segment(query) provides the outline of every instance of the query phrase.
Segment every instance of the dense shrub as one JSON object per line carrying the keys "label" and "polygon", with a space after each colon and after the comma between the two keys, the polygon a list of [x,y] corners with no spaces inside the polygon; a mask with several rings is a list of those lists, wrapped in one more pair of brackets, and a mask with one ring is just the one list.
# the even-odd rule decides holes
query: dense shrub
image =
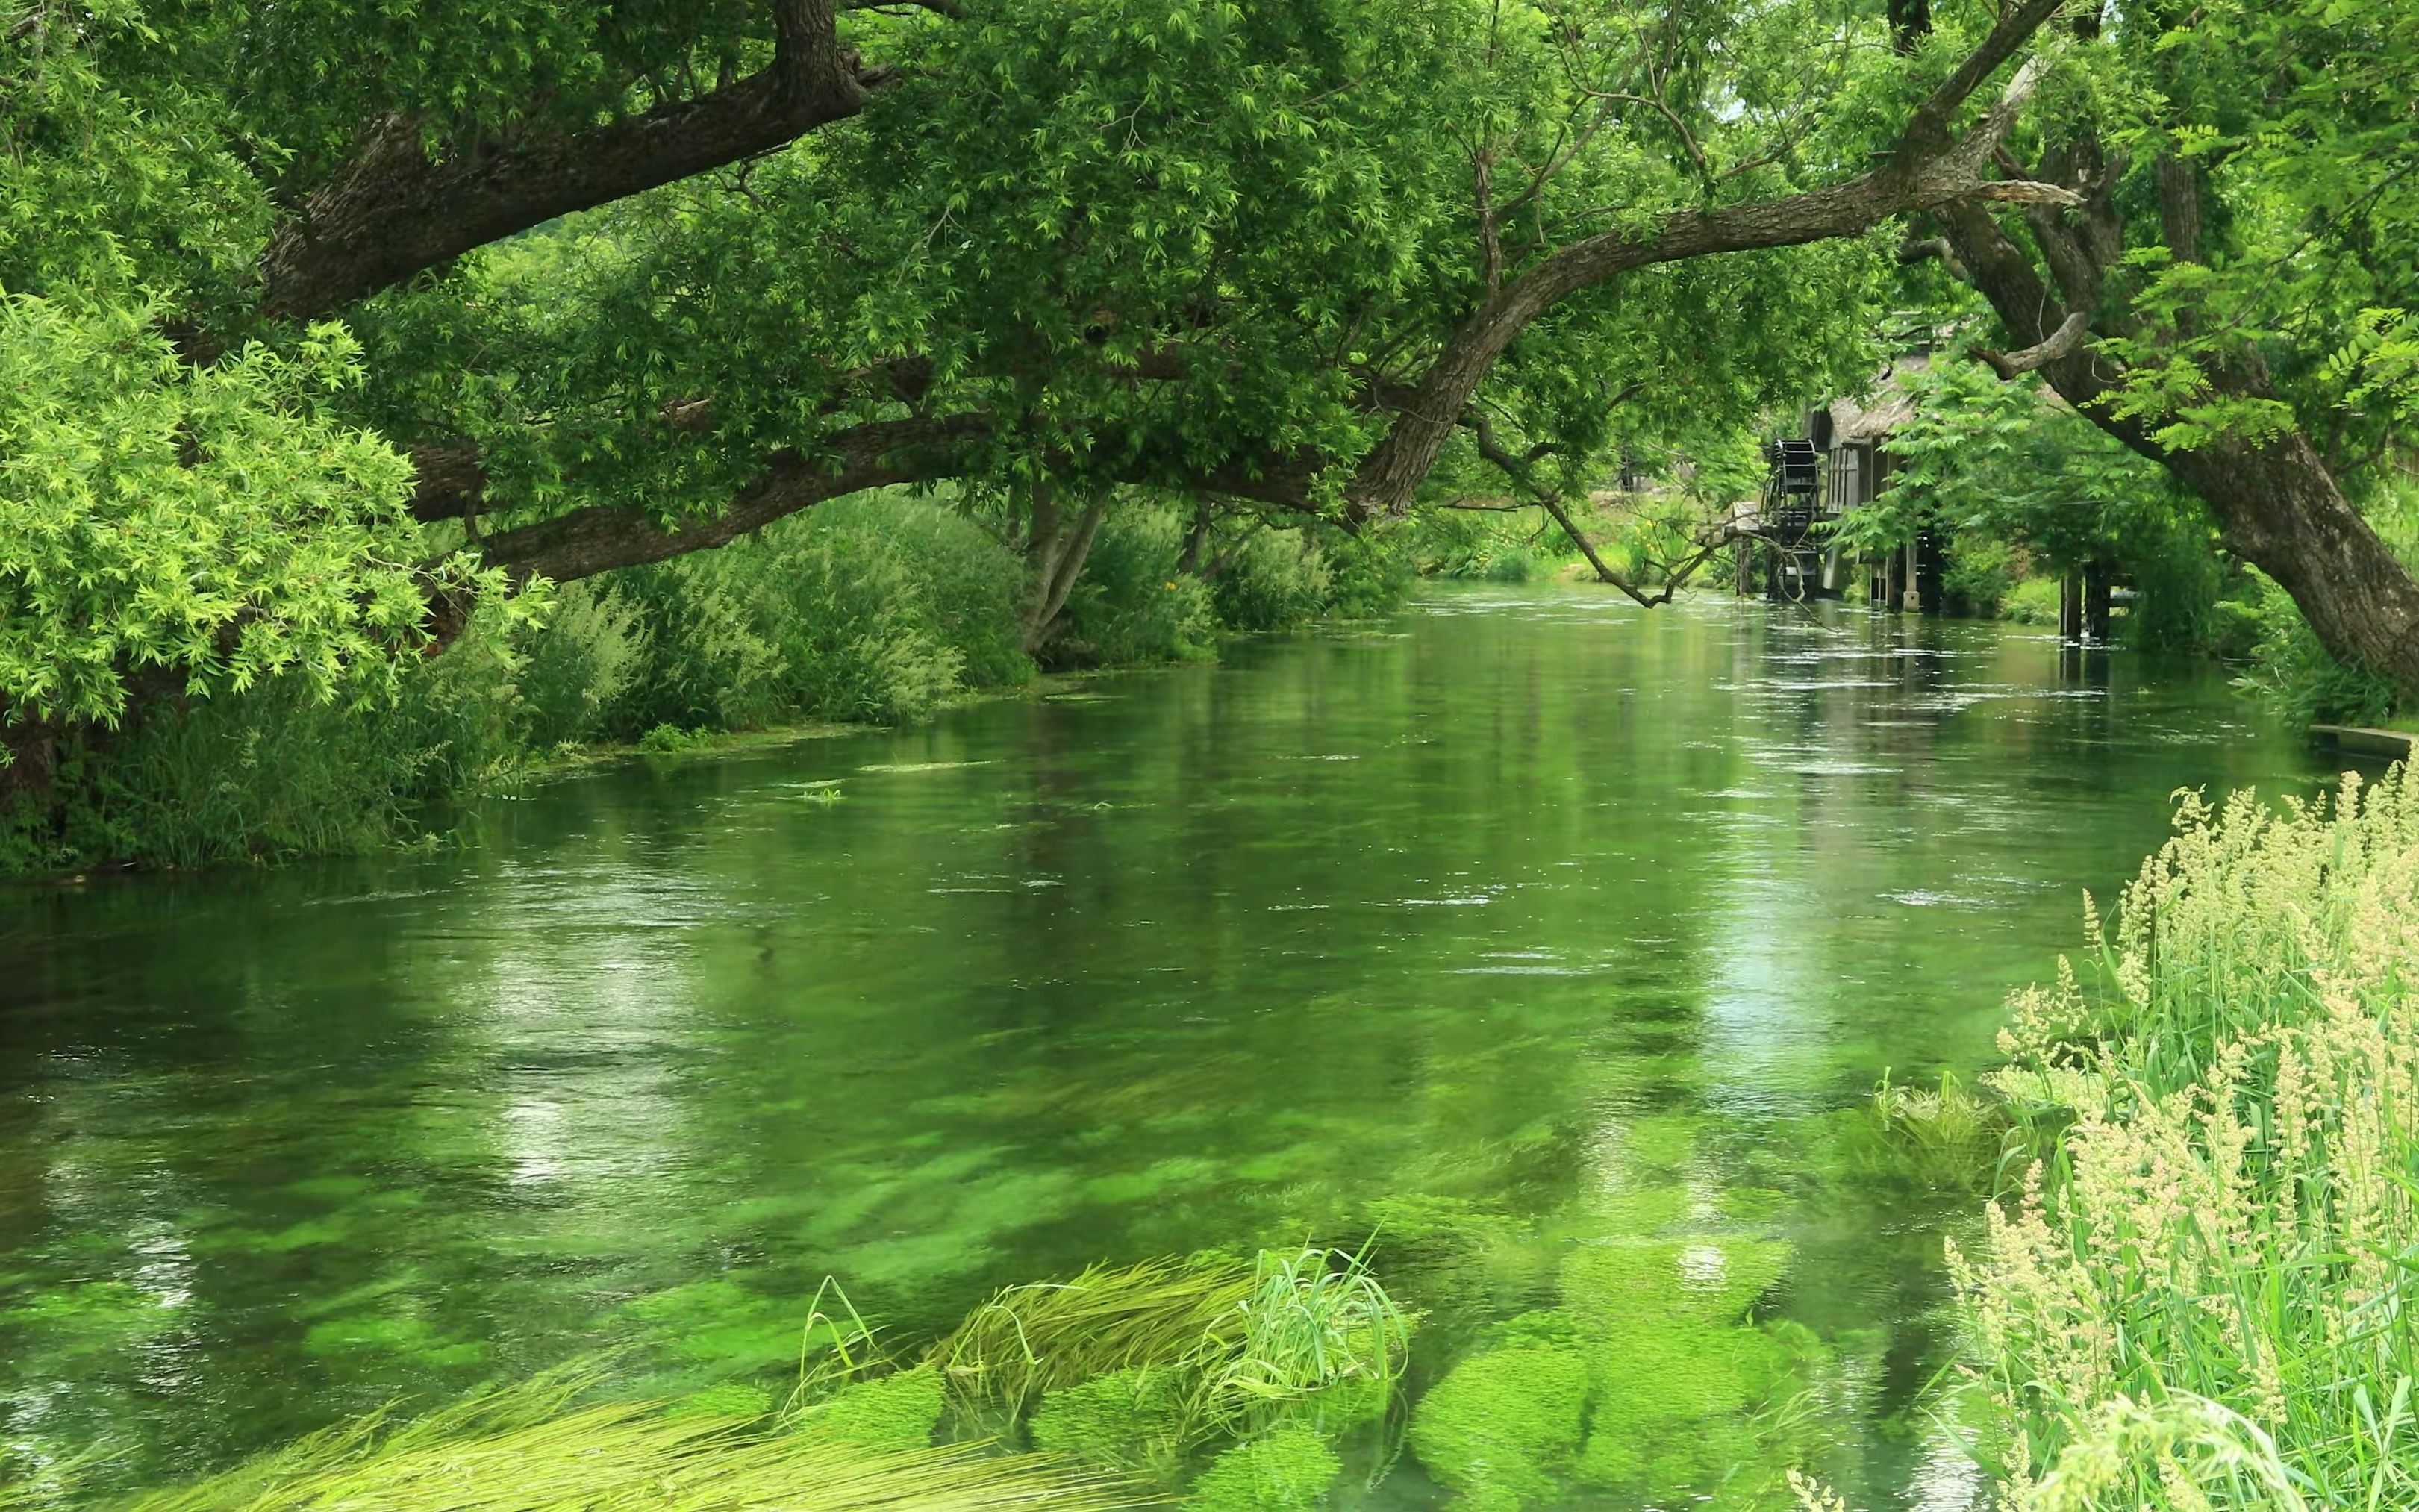
{"label": "dense shrub", "polygon": [[2380,723],[2396,711],[2396,696],[2390,682],[2372,671],[2340,662],[2326,651],[2284,590],[2263,580],[2263,593],[2248,614],[2257,637],[2251,650],[2251,665],[2239,682],[2286,717],[2296,722]]}
{"label": "dense shrub", "polygon": [[1943,593],[1962,612],[1987,617],[1995,616],[2023,576],[2020,552],[2008,542],[1979,533],[1958,535],[1948,551],[1941,581]]}
{"label": "dense shrub", "polygon": [[518,665],[501,636],[477,625],[448,656],[403,665],[397,675],[333,700],[302,677],[283,676],[213,697],[149,702],[115,730],[92,726],[63,741],[54,779],[40,794],[19,794],[0,814],[0,872],[58,870],[108,862],[168,867],[362,851],[422,830],[431,804],[487,786],[516,768],[524,751],[514,674]]}
{"label": "dense shrub", "polygon": [[1044,656],[1055,666],[1120,665],[1202,658],[1213,653],[1219,626],[1208,584],[1179,570],[1187,521],[1173,509],[1156,505],[1129,505],[1112,510],[1103,521],[1082,575],[1069,597]]}
{"label": "dense shrub", "polygon": [[1309,534],[1303,532],[1256,530],[1230,550],[1212,583],[1213,601],[1220,622],[1231,628],[1249,631],[1273,630],[1308,620],[1325,611],[1333,599],[1336,574],[1328,558]]}
{"label": "dense shrub", "polygon": [[546,624],[523,637],[528,650],[517,681],[528,736],[540,749],[597,737],[645,673],[653,652],[652,636],[638,610],[618,592],[586,583],[570,583],[557,589]]}
{"label": "dense shrub", "polygon": [[617,686],[581,690],[547,680],[547,702],[598,710],[586,733],[633,739],[655,728],[733,730],[803,717],[900,723],[926,718],[944,702],[972,688],[1014,685],[1032,676],[1031,665],[1017,647],[1024,568],[1016,556],[981,527],[935,501],[876,497],[837,502],[732,547],[617,575],[609,612],[578,600],[532,640],[532,664],[611,674]]}

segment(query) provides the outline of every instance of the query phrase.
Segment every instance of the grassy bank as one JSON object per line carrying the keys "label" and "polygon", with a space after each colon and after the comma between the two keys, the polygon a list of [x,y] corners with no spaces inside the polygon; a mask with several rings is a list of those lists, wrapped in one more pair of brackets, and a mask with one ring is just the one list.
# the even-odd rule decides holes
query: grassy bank
{"label": "grassy bank", "polygon": [[2365,792],[2350,778],[2334,801],[2271,810],[2240,795],[2215,811],[2187,797],[2175,837],[2125,891],[2105,932],[2094,919],[2087,966],[2018,996],[2003,1043],[2013,1063],[1992,1078],[2037,1160],[2016,1192],[1994,1208],[1981,1248],[1956,1262],[1995,1431],[1983,1443],[2011,1506],[2041,1509],[2381,1508],[2419,1502],[2419,788],[2399,769]]}
{"label": "grassy bank", "polygon": [[337,690],[279,676],[208,698],[166,696],[141,701],[116,727],[83,726],[60,743],[55,772],[38,794],[0,786],[0,877],[111,866],[181,867],[354,852],[446,838],[452,807],[545,764],[596,748],[691,749],[723,735],[822,723],[913,725],[968,697],[1019,690],[1051,669],[1146,665],[1214,656],[1224,637],[1388,608],[1407,578],[1393,548],[1318,527],[1283,531],[1247,520],[1221,520],[1195,540],[1192,519],[1139,500],[1109,512],[1062,609],[1038,642],[1030,632],[1031,572],[1012,539],[977,506],[948,499],[873,496],[833,502],[724,549],[543,590],[508,609],[486,608],[442,655],[360,665]]}

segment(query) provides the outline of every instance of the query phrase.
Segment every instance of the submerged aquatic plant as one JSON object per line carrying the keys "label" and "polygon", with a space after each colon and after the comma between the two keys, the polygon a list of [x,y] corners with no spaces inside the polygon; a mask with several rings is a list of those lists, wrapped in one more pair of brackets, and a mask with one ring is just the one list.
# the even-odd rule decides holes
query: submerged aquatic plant
{"label": "submerged aquatic plant", "polygon": [[1205,1374],[1209,1396],[1225,1411],[1247,1415],[1349,1382],[1370,1384],[1382,1403],[1394,1387],[1407,1356],[1411,1320],[1367,1269],[1364,1255],[1307,1247],[1294,1252],[1262,1251],[1257,1259],[1252,1289],[1241,1304],[1243,1325],[1240,1345],[1213,1356]]}
{"label": "submerged aquatic plant", "polygon": [[1221,1453],[1194,1483],[1184,1505],[1188,1512],[1309,1512],[1325,1504],[1327,1489],[1342,1474],[1342,1460],[1320,1434],[1301,1425],[1287,1425],[1232,1446]]}
{"label": "submerged aquatic plant", "polygon": [[1255,1288],[1255,1269],[1231,1257],[1206,1256],[1184,1259],[1158,1259],[1120,1268],[1094,1266],[1068,1282],[1013,1286],[997,1292],[932,1351],[958,1398],[973,1407],[994,1406],[1022,1415],[1045,1393],[1120,1371],[1179,1367],[1212,1349],[1223,1353],[1239,1346],[1246,1331],[1242,1307]]}
{"label": "submerged aquatic plant", "polygon": [[1274,1410],[1346,1384],[1372,1386],[1383,1397],[1400,1378],[1411,1322],[1368,1270],[1364,1255],[1305,1247],[1292,1252],[1263,1252],[1253,1264],[1216,1255],[1088,1270],[1070,1282],[1005,1288],[968,1319],[932,1352],[962,1402],[1022,1414],[1051,1395],[1114,1375],[1153,1379],[1180,1404],[1181,1437],[1190,1443],[1268,1420]]}
{"label": "submerged aquatic plant", "polygon": [[2020,1509],[2419,1505],[2419,784],[2399,770],[2365,793],[2349,778],[2336,800],[2267,810],[2240,794],[2216,811],[2187,796],[2173,838],[2124,892],[2112,938],[2088,923],[2107,991],[2088,995],[2063,961],[2056,988],[2020,993],[2003,1043],[2015,1064],[1994,1081],[2023,1107],[2062,1107],[2069,1124],[2006,1209],[1993,1208],[1981,1253],[1952,1257],[1980,1355],[1980,1376],[2008,1428],[2003,1471]]}
{"label": "submerged aquatic plant", "polygon": [[1752,1308],[1784,1275],[1793,1255],[1787,1243],[1713,1235],[1587,1245],[1574,1251],[1562,1266],[1560,1306],[1509,1319],[1417,1404],[1409,1432],[1411,1446],[1435,1478],[1462,1493],[1468,1506],[1498,1512],[1560,1504],[1573,1484],[1666,1496],[1729,1493],[1754,1501],[1780,1473],[1802,1416],[1792,1405],[1826,1351],[1810,1332],[1795,1324],[1752,1322]]}
{"label": "submerged aquatic plant", "polygon": [[1965,1086],[1953,1072],[1943,1071],[1937,1089],[1894,1081],[1887,1070],[1872,1099],[1872,1119],[1886,1166],[1922,1185],[1939,1188],[1969,1188],[1995,1179],[2008,1119],[1995,1100]]}
{"label": "submerged aquatic plant", "polygon": [[558,1372],[401,1424],[380,1412],[342,1425],[215,1476],[119,1504],[117,1512],[723,1512],[735,1507],[779,1507],[785,1512],[854,1512],[913,1507],[923,1512],[1023,1506],[1078,1512],[1151,1504],[1128,1481],[1039,1456],[993,1454],[980,1444],[879,1449],[822,1435],[760,1430],[742,1421],[670,1413],[655,1402],[609,1401],[581,1405],[595,1378],[578,1370]]}

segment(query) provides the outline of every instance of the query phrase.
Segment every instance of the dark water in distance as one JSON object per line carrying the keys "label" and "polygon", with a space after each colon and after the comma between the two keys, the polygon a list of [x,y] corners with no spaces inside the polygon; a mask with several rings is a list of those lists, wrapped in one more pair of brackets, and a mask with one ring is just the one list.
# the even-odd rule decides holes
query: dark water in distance
{"label": "dark water in distance", "polygon": [[[921,731],[853,734],[744,755],[639,762],[544,783],[497,806],[492,842],[463,853],[0,891],[0,1459],[116,1443],[129,1476],[203,1467],[399,1395],[436,1394],[633,1339],[649,1387],[687,1390],[792,1360],[805,1298],[827,1273],[903,1340],[931,1335],[994,1287],[1156,1254],[1349,1237],[1379,1197],[1448,1197],[1539,1224],[1546,1240],[1680,1218],[1788,1238],[1797,1254],[1780,1305],[1858,1362],[1862,1386],[1826,1397],[1826,1465],[1873,1506],[1964,1507],[1976,1482],[1914,1396],[1942,1359],[1940,1233],[1973,1204],[1858,1176],[1835,1152],[1877,1076],[1987,1065],[2000,999],[2078,937],[2080,886],[2109,894],[2162,836],[2170,792],[2190,785],[2307,789],[2319,768],[2211,673],[2100,653],[2062,671],[2054,640],[2011,628],[1695,600],[1650,614],[1588,589],[1438,590],[1382,629],[1243,644],[1222,665],[1088,680],[1069,695],[969,706]],[[1463,1305],[1505,1314],[1539,1304],[1517,1262]],[[1424,1499],[1411,1469],[1378,1499]]]}

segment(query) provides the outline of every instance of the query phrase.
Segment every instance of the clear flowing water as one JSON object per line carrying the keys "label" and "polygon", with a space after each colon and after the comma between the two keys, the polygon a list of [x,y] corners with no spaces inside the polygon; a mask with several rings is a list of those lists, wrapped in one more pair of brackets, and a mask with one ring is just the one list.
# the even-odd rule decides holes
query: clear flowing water
{"label": "clear flowing water", "polygon": [[[397,1396],[436,1396],[612,1345],[648,1389],[748,1388],[793,1358],[806,1298],[827,1273],[902,1341],[932,1335],[994,1287],[1151,1255],[1355,1237],[1403,1213],[1457,1214],[1497,1235],[1451,1277],[1408,1275],[1425,1381],[1488,1321],[1550,1302],[1561,1256],[1644,1233],[1755,1235],[1795,1246],[1767,1310],[1810,1328],[1835,1362],[1797,1434],[1860,1505],[1964,1507],[1975,1482],[1921,1398],[1944,1354],[1942,1236],[1973,1210],[1871,1161],[1858,1112],[1876,1078],[1986,1065],[2000,999],[2078,937],[2081,887],[2111,890],[2159,841],[2177,787],[2308,788],[2321,774],[2213,677],[1995,627],[1697,600],[1649,614],[1587,590],[1434,592],[1384,629],[1244,644],[1223,665],[1089,680],[1078,691],[960,709],[925,731],[860,733],[720,757],[638,762],[546,782],[496,808],[487,844],[444,855],[15,889],[0,895],[0,1456],[26,1465],[100,1443],[121,1449],[120,1479],[203,1467]],[[1434,1495],[1410,1458],[1369,1501],[1420,1505]]]}

